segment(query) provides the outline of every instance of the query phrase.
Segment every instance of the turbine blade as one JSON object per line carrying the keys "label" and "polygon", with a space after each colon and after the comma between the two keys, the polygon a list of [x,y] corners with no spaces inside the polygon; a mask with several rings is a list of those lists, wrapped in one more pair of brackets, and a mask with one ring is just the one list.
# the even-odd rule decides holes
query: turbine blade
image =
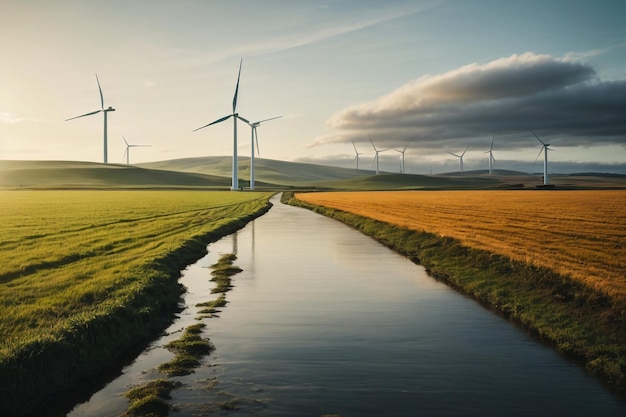
{"label": "turbine blade", "polygon": [[542,147],[534,162],[535,163],[541,155],[541,154],[544,150],[544,147]]}
{"label": "turbine blade", "polygon": [[276,119],[283,117],[282,115],[280,116],[278,116],[266,119],[256,122],[256,124],[258,124],[268,121]]}
{"label": "turbine blade", "polygon": [[67,121],[91,115],[96,114],[103,111],[104,110],[98,110],[89,113],[74,117],[67,119],[64,120]]}
{"label": "turbine blade", "polygon": [[127,146],[129,146],[129,145],[124,136],[123,135],[123,139]]}
{"label": "turbine blade", "polygon": [[378,151],[374,144],[373,143],[373,142],[370,136],[368,134],[368,137],[372,146],[377,153]]}
{"label": "turbine blade", "polygon": [[101,109],[104,110],[104,104],[103,95],[99,81],[97,74],[96,73],[96,77],[99,90],[101,101]]}
{"label": "turbine blade", "polygon": [[238,75],[236,87],[234,96],[233,101],[233,114],[237,113],[236,112],[236,108],[238,93],[240,78],[241,71],[242,65],[242,58],[240,61],[240,65]]}
{"label": "turbine blade", "polygon": [[458,155],[450,152],[446,152],[456,157],[460,158],[461,156]]}
{"label": "turbine blade", "polygon": [[237,114],[237,118],[238,118],[243,121],[249,125],[250,125],[250,122],[246,119],[238,115]]}
{"label": "turbine blade", "polygon": [[531,132],[542,145],[546,146],[546,144],[542,141],[538,137],[532,130]]}
{"label": "turbine blade", "polygon": [[355,152],[358,156],[358,151],[355,145],[354,140],[351,140],[352,143],[355,150]]}
{"label": "turbine blade", "polygon": [[490,148],[490,150],[488,151],[492,151],[495,139],[495,131],[494,131],[492,140]]}
{"label": "turbine blade", "polygon": [[199,128],[193,130],[193,132],[202,129],[211,125],[219,123],[226,120],[232,116],[233,115],[228,115],[212,122]]}
{"label": "turbine blade", "polygon": [[469,147],[468,145],[461,155],[461,157],[464,156],[464,155],[468,149]]}

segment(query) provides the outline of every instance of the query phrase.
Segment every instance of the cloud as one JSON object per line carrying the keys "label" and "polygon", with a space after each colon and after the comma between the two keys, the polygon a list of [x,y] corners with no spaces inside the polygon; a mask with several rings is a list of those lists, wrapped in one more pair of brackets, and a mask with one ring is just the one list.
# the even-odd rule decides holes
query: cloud
{"label": "cloud", "polygon": [[0,112],[0,123],[11,124],[13,124],[28,120],[27,118],[21,117],[12,113],[6,112]]}
{"label": "cloud", "polygon": [[[318,27],[310,29],[304,29],[297,33],[290,33],[284,36],[271,39],[266,39],[256,42],[247,42],[237,53],[251,56],[275,53],[310,45],[330,40],[337,37],[412,15],[434,7],[434,4],[427,3],[412,6],[408,8],[396,9],[377,10],[375,15],[368,17],[360,17],[356,19],[351,18],[344,21],[330,23],[323,27]],[[324,8],[328,9],[330,8],[327,4]]]}
{"label": "cloud", "polygon": [[529,131],[534,130],[541,137],[558,139],[558,146],[626,144],[626,80],[604,82],[598,77],[594,68],[584,63],[567,58],[557,58],[528,52],[499,59],[483,64],[473,63],[439,75],[425,75],[372,102],[353,105],[334,114],[327,122],[333,133],[317,138],[314,145],[343,142],[356,137],[366,138],[370,134],[382,146],[397,146],[407,142],[424,149],[440,150],[444,147],[461,147],[480,143],[482,147],[486,137],[491,137],[494,131],[509,134],[509,140],[500,142],[499,148],[518,149],[527,147],[535,140]]}

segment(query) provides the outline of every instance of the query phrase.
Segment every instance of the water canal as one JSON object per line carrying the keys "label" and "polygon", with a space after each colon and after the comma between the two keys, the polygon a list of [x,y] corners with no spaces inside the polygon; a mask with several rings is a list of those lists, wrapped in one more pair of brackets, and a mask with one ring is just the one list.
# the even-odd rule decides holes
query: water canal
{"label": "water canal", "polygon": [[217,317],[206,319],[205,334],[217,348],[192,375],[176,378],[185,384],[174,392],[171,402],[177,409],[171,416],[200,416],[204,415],[315,416],[334,413],[343,417],[358,416],[626,416],[626,402],[616,397],[585,371],[501,318],[428,276],[423,268],[340,223],[306,210],[283,205],[274,197],[271,211],[236,233],[209,246],[209,254],[186,270],[182,281],[187,287],[186,308],[172,327],[117,378],[85,403],[76,406],[67,417],[117,416],[126,409],[127,401],[120,395],[131,385],[165,377],[153,369],[172,357],[161,345],[179,336],[181,330],[196,322],[196,303],[211,299],[208,267],[224,253],[237,253],[235,264],[244,270],[233,278],[235,287],[226,296],[229,303]]}

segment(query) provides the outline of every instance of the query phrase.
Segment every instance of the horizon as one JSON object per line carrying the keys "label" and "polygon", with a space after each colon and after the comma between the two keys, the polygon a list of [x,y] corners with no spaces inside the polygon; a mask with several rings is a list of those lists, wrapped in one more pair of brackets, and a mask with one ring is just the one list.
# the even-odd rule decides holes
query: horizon
{"label": "horizon", "polygon": [[[199,156],[232,155],[232,122],[227,122],[192,131],[230,113],[239,63],[243,59],[237,111],[251,121],[283,116],[258,127],[260,158],[354,168],[353,139],[360,154],[360,168],[375,169],[370,137],[378,148],[406,148],[406,173],[422,174],[458,171],[458,158],[448,155],[469,148],[463,160],[465,171],[488,169],[488,149],[495,131],[494,169],[542,172],[542,158],[535,162],[540,146],[530,131],[551,144],[548,167],[552,175],[583,172],[626,174],[626,53],[626,31],[621,22],[626,3],[611,0],[600,4],[559,0],[548,2],[416,1],[364,2],[355,0],[302,2],[213,1],[204,3],[133,2],[111,7],[104,1],[81,3],[63,0],[53,4],[38,0],[22,3],[0,1],[0,13],[11,18],[0,29],[8,59],[0,75],[0,160],[58,160],[102,162],[103,120],[100,114],[64,121],[101,108],[96,73],[102,90],[104,109],[110,106],[117,110],[108,115],[108,161],[125,164],[125,143],[151,145],[131,152],[130,163],[135,164]],[[400,153],[391,151],[380,154],[380,171],[400,172]],[[238,155],[250,156],[250,128],[239,122]]]}

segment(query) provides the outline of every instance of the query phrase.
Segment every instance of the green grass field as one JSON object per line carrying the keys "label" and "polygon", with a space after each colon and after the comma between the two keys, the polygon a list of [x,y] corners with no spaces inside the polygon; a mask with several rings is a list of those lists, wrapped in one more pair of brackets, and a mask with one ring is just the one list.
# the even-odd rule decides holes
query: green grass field
{"label": "green grass field", "polygon": [[[175,308],[180,290],[176,281],[179,271],[188,262],[201,256],[207,242],[246,224],[244,220],[267,210],[270,193],[240,193],[209,191],[0,191],[0,211],[4,214],[0,236],[0,346],[0,398],[22,378],[22,391],[41,389],[31,378],[39,378],[52,384],[63,384],[69,378],[76,379],[80,374],[106,365],[105,360],[119,356],[119,349],[126,349],[144,336],[136,327],[154,330],[149,322],[164,321],[163,315]],[[70,375],[46,376],[48,355],[58,350],[55,362],[68,364]],[[73,361],[83,362],[81,367],[74,367]],[[59,366],[55,364],[53,373],[59,372]]]}

